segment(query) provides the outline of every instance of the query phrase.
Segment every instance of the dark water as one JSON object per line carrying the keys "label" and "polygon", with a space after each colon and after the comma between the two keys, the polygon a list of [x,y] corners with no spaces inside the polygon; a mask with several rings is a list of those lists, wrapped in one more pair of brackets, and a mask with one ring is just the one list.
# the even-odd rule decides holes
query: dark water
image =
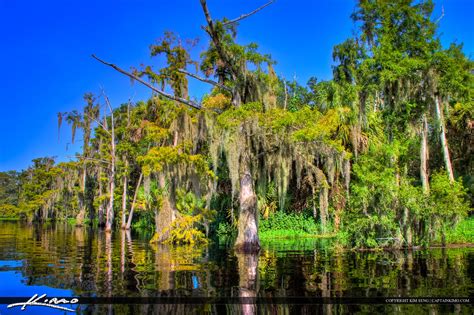
{"label": "dark water", "polygon": [[[45,293],[50,297],[78,296],[83,297],[242,297],[275,298],[288,296],[295,297],[439,297],[472,297],[474,293],[474,248],[435,249],[422,251],[364,252],[343,251],[330,241],[312,240],[263,243],[263,248],[258,255],[237,255],[230,250],[213,246],[206,248],[153,246],[136,235],[117,230],[111,236],[101,231],[74,227],[63,224],[41,226],[27,226],[17,222],[0,222],[0,297],[20,296],[24,297]],[[202,305],[179,304],[133,305],[125,304],[103,305],[71,305],[77,313],[110,314],[202,314],[206,313],[253,314],[341,314],[346,313],[453,314],[472,314],[471,305],[373,305],[324,304],[314,305],[260,304],[209,304]],[[64,314],[68,312],[32,305],[22,312],[18,307],[7,309],[5,305],[0,305],[0,314]]]}

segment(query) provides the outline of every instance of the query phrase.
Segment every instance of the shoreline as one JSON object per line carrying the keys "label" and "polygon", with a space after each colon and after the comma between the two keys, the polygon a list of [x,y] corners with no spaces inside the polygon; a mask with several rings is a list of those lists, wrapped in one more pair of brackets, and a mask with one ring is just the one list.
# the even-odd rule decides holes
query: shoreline
{"label": "shoreline", "polygon": [[[426,247],[421,246],[401,247],[385,247],[363,248],[352,248],[344,246],[340,246],[340,249],[357,252],[369,252],[392,251],[414,251],[436,249],[445,249],[468,248],[474,248],[474,242],[465,242],[463,243],[448,243],[444,246],[438,243],[436,243]],[[292,235],[287,235],[283,234],[279,236],[273,235],[260,237],[260,241],[264,243],[282,243],[295,241],[314,240],[328,240],[337,238],[337,233],[332,233],[330,234],[302,234],[298,236]],[[17,217],[0,217],[0,222],[18,222],[25,221],[21,218]],[[57,220],[54,222],[72,225],[68,220]]]}

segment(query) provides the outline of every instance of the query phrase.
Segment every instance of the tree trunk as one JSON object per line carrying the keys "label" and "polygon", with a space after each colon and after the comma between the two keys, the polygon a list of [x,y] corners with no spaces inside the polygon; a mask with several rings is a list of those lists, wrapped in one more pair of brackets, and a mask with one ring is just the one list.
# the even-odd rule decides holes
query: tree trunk
{"label": "tree trunk", "polygon": [[128,160],[125,160],[125,172],[123,180],[123,185],[122,204],[122,223],[121,225],[122,229],[126,228],[126,224],[127,222],[126,218],[127,200],[127,183],[128,179],[127,174],[128,164]]}
{"label": "tree trunk", "polygon": [[248,157],[243,157],[240,184],[239,202],[240,204],[238,226],[238,234],[235,245],[236,251],[249,252],[255,252],[259,250],[260,246],[258,233],[257,210],[257,200],[253,184],[253,180],[250,171],[250,165]]}
{"label": "tree trunk", "polygon": [[[104,216],[103,202],[102,197],[103,193],[102,174],[102,167],[99,163],[98,174],[99,196],[98,215],[98,226],[100,227],[105,227]],[[99,150],[103,149],[102,148],[102,139],[100,139],[99,146]]]}
{"label": "tree trunk", "polygon": [[328,188],[324,185],[320,188],[319,196],[320,210],[320,214],[322,230],[323,233],[326,232],[327,223],[328,215]]}
{"label": "tree trunk", "polygon": [[111,232],[113,223],[114,215],[113,205],[114,199],[115,182],[114,181],[115,174],[114,167],[114,162],[112,162],[112,168],[110,178],[110,190],[109,203],[107,207],[106,214],[106,230],[107,232]]}
{"label": "tree trunk", "polygon": [[317,219],[317,212],[318,214],[317,210],[315,194],[315,189],[316,188],[312,187],[312,191],[313,207],[313,217],[316,221]]}
{"label": "tree trunk", "polygon": [[[170,227],[176,217],[176,211],[172,205],[170,198],[170,191],[163,193],[161,208],[155,211],[155,219],[156,229],[155,233],[159,236],[155,240],[160,243],[165,241],[169,236],[169,229],[167,233],[163,233],[165,229]],[[166,183],[164,174],[160,172],[159,177],[159,182],[160,188],[164,189]]]}
{"label": "tree trunk", "polygon": [[440,134],[441,143],[446,170],[447,171],[450,182],[453,183],[454,181],[454,176],[450,157],[448,145],[446,135],[445,124],[444,120],[443,113],[440,107],[440,98],[439,96],[435,98],[435,110],[437,118],[439,124]]}
{"label": "tree trunk", "polygon": [[115,145],[114,122],[114,118],[113,111],[110,107],[111,115],[111,154],[110,187],[110,194],[109,203],[107,208],[106,219],[106,231],[111,233],[113,223],[114,215],[113,203],[114,203],[115,178]]}
{"label": "tree trunk", "polygon": [[413,240],[411,227],[411,223],[409,217],[409,209],[406,207],[404,207],[403,212],[403,220],[404,236],[406,243],[407,246],[410,247],[413,245]]}
{"label": "tree trunk", "polygon": [[82,170],[80,185],[81,192],[79,194],[79,212],[77,216],[76,217],[76,226],[81,226],[83,225],[86,213],[86,170],[85,161],[83,162],[84,164]]}
{"label": "tree trunk", "polygon": [[423,114],[422,119],[421,141],[420,158],[421,163],[420,164],[420,174],[423,190],[426,194],[429,192],[428,169],[428,161],[429,157],[428,144],[428,125],[427,121],[426,114]]}
{"label": "tree trunk", "polygon": [[[155,210],[155,224],[156,228],[155,232],[155,236],[159,236],[156,239],[154,236],[156,242],[161,243],[169,238],[170,227],[177,215],[177,211],[172,203],[171,195],[174,191],[173,182],[171,178],[169,187],[167,191],[165,190],[166,186],[166,182],[165,173],[161,172],[159,175],[159,185],[163,192],[161,208]],[[176,147],[178,145],[179,135],[177,131],[175,131],[173,137],[173,147]]]}
{"label": "tree trunk", "polygon": [[136,200],[139,188],[140,188],[141,182],[143,177],[143,173],[140,173],[140,174],[137,185],[135,191],[133,200],[127,223],[125,228],[128,230],[130,230],[133,217]]}

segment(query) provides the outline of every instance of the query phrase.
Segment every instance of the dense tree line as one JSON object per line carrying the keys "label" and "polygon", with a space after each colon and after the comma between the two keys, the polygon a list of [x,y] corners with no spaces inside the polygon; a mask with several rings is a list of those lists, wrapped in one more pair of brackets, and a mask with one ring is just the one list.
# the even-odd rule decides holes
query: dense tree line
{"label": "dense tree line", "polygon": [[[244,45],[237,43],[237,26],[248,14],[233,20],[212,18],[205,0],[201,0],[210,44],[197,61],[191,58],[194,41],[184,41],[169,31],[150,48],[151,56],[164,57],[164,67],[143,66],[130,72],[94,56],[96,60],[153,89],[153,96],[147,101],[125,103],[115,109],[103,91],[96,96],[89,93],[84,96],[85,104],[81,110],[58,114],[58,130],[65,120],[71,126],[73,142],[78,128],[82,131],[82,150],[74,161],[56,164],[52,158],[35,159],[31,167],[20,173],[1,173],[2,214],[22,215],[30,221],[76,218],[76,225],[97,224],[111,232],[116,226],[128,230],[133,226],[154,229],[153,242],[205,243],[214,235],[234,235],[236,248],[248,251],[259,248],[259,226],[282,213],[305,214],[318,225],[320,234],[336,233],[347,245],[360,247],[429,245],[438,239],[445,243],[445,233],[466,216],[472,208],[474,191],[473,134],[473,74],[474,64],[456,43],[443,49],[436,32],[439,21],[432,21],[434,4],[430,1],[360,1],[352,17],[359,32],[334,48],[334,79],[323,82],[314,77],[304,86],[277,76],[273,68],[275,62],[270,55],[260,53],[256,43]],[[189,97],[188,80],[199,80],[209,84],[213,89],[198,102]]]}

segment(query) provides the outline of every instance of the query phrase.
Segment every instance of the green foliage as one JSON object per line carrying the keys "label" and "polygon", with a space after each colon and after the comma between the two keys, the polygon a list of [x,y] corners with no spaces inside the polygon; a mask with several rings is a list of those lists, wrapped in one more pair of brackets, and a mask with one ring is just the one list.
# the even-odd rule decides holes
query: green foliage
{"label": "green foliage", "polygon": [[268,219],[272,215],[274,214],[278,207],[278,193],[275,185],[272,181],[266,188],[266,191],[261,191],[257,192],[257,203],[260,214],[264,219]]}
{"label": "green foliage", "polygon": [[231,224],[227,222],[219,222],[215,231],[215,235],[216,235],[219,241],[228,239],[232,239],[236,237],[237,231],[237,230],[236,226]]}
{"label": "green foliage", "polygon": [[165,166],[181,163],[190,166],[200,175],[214,177],[213,172],[208,167],[207,159],[203,155],[190,153],[190,149],[188,144],[184,144],[174,147],[167,146],[163,147],[157,147],[150,149],[146,155],[138,158],[137,161],[144,164],[143,171],[145,175],[149,175],[152,171],[157,172],[162,171]]}
{"label": "green foliage", "polygon": [[155,242],[163,235],[168,235],[164,242],[170,244],[182,245],[187,244],[191,245],[198,244],[207,244],[208,241],[206,235],[202,230],[202,228],[208,226],[210,220],[212,220],[215,214],[215,211],[205,208],[206,204],[205,199],[199,198],[193,193],[182,190],[177,190],[176,201],[176,207],[179,212],[178,217],[172,222],[170,226],[165,228],[161,233],[156,233],[151,242]]}
{"label": "green foliage", "polygon": [[464,218],[470,209],[466,201],[466,191],[463,186],[461,181],[455,181],[451,184],[446,173],[447,172],[437,172],[432,175],[430,196],[431,210],[431,214],[445,217],[446,221],[452,221],[448,219]]}
{"label": "green foliage", "polygon": [[[164,57],[162,68],[144,66],[134,74],[147,78],[155,87],[189,100],[188,79],[180,68],[218,82],[202,100],[202,111],[190,109],[179,102],[155,95],[146,102],[123,104],[107,115],[100,115],[100,105],[91,93],[84,94],[85,105],[82,109],[58,114],[58,129],[64,119],[71,124],[73,143],[78,129],[82,130],[83,146],[77,162],[55,164],[52,158],[35,159],[32,166],[22,173],[0,172],[0,217],[28,216],[30,220],[71,219],[86,207],[92,215],[104,214],[111,193],[117,209],[125,187],[124,208],[126,214],[136,189],[134,230],[149,231],[155,228],[155,215],[164,205],[177,218],[168,228],[154,237],[168,235],[167,242],[178,244],[204,244],[210,236],[229,240],[235,237],[239,211],[238,193],[242,171],[250,171],[258,201],[260,238],[275,238],[313,236],[337,228],[340,240],[352,247],[366,247],[428,245],[434,242],[453,242],[457,234],[470,241],[466,228],[472,224],[461,221],[462,228],[455,226],[471,209],[467,200],[474,200],[472,129],[474,125],[474,88],[473,63],[462,51],[462,44],[443,49],[436,34],[437,25],[431,19],[433,1],[359,1],[352,17],[360,31],[333,49],[333,80],[319,81],[313,77],[305,85],[277,77],[272,67],[275,63],[269,55],[261,54],[256,44],[239,45],[236,41],[236,24],[217,19],[205,30],[213,37],[197,62],[191,59],[196,40],[184,42],[176,35],[168,31],[150,49],[151,57]],[[430,191],[424,192],[420,186],[420,117],[427,117]],[[444,165],[439,143],[439,127],[443,118],[456,180],[452,183],[442,169]],[[435,96],[440,102],[441,114],[433,111]],[[137,183],[142,174],[148,183]],[[313,205],[312,214],[304,212]],[[116,168],[111,172],[112,157]],[[113,157],[112,142],[117,149]],[[115,137],[111,140],[113,123]]]}
{"label": "green foliage", "polygon": [[19,208],[17,206],[9,204],[1,204],[0,207],[0,217],[1,219],[8,218],[17,218],[19,217],[21,212]]}
{"label": "green foliage", "polygon": [[13,171],[7,172],[0,172],[0,205],[9,205],[13,206],[18,205],[18,200],[20,188],[20,173]]}
{"label": "green foliage", "polygon": [[[173,221],[170,227],[164,229],[164,230],[161,234],[169,234],[167,239],[163,242],[170,244],[183,245],[187,244],[191,245],[198,244],[207,244],[207,239],[204,233],[196,227],[202,220],[202,215],[197,215],[193,216],[189,215],[182,215]],[[161,233],[156,233],[151,242],[156,242],[159,237]]]}
{"label": "green foliage", "polygon": [[394,169],[386,166],[390,164],[390,151],[391,147],[372,147],[368,154],[361,156],[357,163],[353,165],[353,179],[351,187],[351,195],[349,211],[345,212],[344,225],[348,232],[350,244],[355,247],[376,247],[398,237],[397,226],[395,222],[396,212],[396,201],[397,187]]}
{"label": "green foliage", "polygon": [[430,196],[429,197],[429,204],[427,208],[427,215],[431,216],[431,219],[436,228],[436,232],[432,239],[437,238],[440,234],[444,244],[446,231],[454,228],[459,221],[461,219],[467,216],[468,212],[471,210],[467,199],[466,189],[463,186],[461,181],[450,182],[446,173],[444,172],[438,172],[432,175]]}
{"label": "green foliage", "polygon": [[[275,233],[285,235],[301,236],[302,235],[315,235],[320,232],[319,225],[315,222],[314,218],[306,214],[288,213],[282,211],[278,211],[273,215],[269,216],[268,219],[263,219],[259,220],[259,232],[262,237],[266,234],[273,235]],[[287,233],[281,231],[292,231]]]}
{"label": "green foliage", "polygon": [[[465,189],[460,181],[450,182],[446,173],[438,172],[432,175],[430,194],[424,194],[421,187],[413,185],[413,181],[398,174],[398,182],[396,169],[384,166],[392,163],[400,151],[392,146],[383,146],[385,147],[374,148],[360,158],[353,168],[354,179],[351,186],[351,199],[349,211],[345,212],[344,223],[347,234],[343,237],[351,246],[358,247],[402,246],[407,241],[402,234],[402,229],[419,230],[414,237],[413,244],[426,245],[435,239],[443,236],[448,228],[452,229],[461,217],[465,217],[470,210]],[[403,219],[408,221],[403,223]]]}
{"label": "green foliage", "polygon": [[[470,244],[474,243],[474,217],[468,217],[460,222],[456,227],[452,228],[448,228],[446,232],[446,244]],[[437,241],[442,241],[438,239]]]}
{"label": "green foliage", "polygon": [[143,210],[136,213],[136,217],[132,226],[133,229],[143,233],[150,234],[154,233],[155,225],[155,220],[153,211],[145,210]]}

